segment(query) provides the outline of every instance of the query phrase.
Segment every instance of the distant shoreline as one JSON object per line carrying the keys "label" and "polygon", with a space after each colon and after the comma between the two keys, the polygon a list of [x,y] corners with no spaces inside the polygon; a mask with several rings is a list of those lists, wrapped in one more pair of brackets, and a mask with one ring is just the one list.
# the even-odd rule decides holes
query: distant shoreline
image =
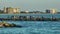
{"label": "distant shoreline", "polygon": [[[39,13],[20,13],[20,14],[39,14]],[[45,13],[45,14],[49,14],[49,13]],[[41,14],[41,13],[40,13]]]}

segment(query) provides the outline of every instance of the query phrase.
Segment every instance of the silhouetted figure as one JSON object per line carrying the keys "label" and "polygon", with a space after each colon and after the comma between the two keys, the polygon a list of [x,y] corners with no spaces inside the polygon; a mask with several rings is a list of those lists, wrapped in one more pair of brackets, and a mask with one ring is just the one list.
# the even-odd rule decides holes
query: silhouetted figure
{"label": "silhouetted figure", "polygon": [[30,16],[30,21],[34,21],[35,20],[34,17]]}
{"label": "silhouetted figure", "polygon": [[36,18],[36,21],[40,21],[41,20],[39,16]]}
{"label": "silhouetted figure", "polygon": [[27,16],[24,16],[23,19],[25,21],[27,21]]}

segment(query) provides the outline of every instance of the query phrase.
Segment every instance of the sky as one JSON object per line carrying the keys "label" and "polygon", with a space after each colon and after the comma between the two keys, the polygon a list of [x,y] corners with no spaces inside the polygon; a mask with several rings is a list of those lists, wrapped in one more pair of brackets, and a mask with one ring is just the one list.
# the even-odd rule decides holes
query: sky
{"label": "sky", "polygon": [[24,11],[26,10],[33,11],[43,11],[47,9],[57,9],[55,10],[60,11],[60,0],[0,0],[0,9],[3,9],[4,5],[6,7],[10,7],[21,8],[19,9]]}

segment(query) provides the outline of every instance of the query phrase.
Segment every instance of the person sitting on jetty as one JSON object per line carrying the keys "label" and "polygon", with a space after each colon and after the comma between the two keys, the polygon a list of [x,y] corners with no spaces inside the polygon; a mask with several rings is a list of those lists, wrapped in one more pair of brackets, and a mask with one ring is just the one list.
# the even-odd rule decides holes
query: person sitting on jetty
{"label": "person sitting on jetty", "polygon": [[40,21],[42,19],[38,16],[36,19],[36,21]]}
{"label": "person sitting on jetty", "polygon": [[30,16],[30,20],[33,21],[35,20],[34,17]]}
{"label": "person sitting on jetty", "polygon": [[53,16],[51,16],[51,19],[52,21],[56,21],[57,19]]}
{"label": "person sitting on jetty", "polygon": [[23,20],[26,21],[27,21],[27,16],[23,16]]}

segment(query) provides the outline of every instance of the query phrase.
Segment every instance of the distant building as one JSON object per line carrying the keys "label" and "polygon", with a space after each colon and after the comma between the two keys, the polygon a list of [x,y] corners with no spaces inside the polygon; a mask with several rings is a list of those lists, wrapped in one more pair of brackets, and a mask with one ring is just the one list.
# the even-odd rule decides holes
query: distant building
{"label": "distant building", "polygon": [[47,8],[46,13],[50,13],[50,9],[49,11]]}
{"label": "distant building", "polygon": [[24,11],[27,13],[29,13],[29,11]]}
{"label": "distant building", "polygon": [[57,12],[57,14],[60,14],[60,12]]}
{"label": "distant building", "polygon": [[56,9],[52,9],[48,10],[47,8],[46,13],[55,14],[57,13]]}
{"label": "distant building", "polygon": [[57,13],[56,9],[51,9],[50,13],[52,14],[56,14]]}
{"label": "distant building", "polygon": [[0,13],[3,13],[3,10],[0,10]]}
{"label": "distant building", "polygon": [[5,8],[4,6],[4,13],[12,14],[16,13],[20,13],[20,10],[17,8],[10,8],[12,7]]}

